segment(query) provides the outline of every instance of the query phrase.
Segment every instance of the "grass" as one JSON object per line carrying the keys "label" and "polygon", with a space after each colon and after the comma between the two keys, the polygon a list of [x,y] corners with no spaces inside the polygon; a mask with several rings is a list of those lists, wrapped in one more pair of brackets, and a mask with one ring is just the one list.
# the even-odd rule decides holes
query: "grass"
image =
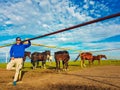
{"label": "grass", "polygon": [[6,68],[6,63],[0,63],[0,68]]}
{"label": "grass", "polygon": [[[120,65],[120,60],[101,60],[101,64],[99,66],[108,65]],[[70,61],[69,64],[69,69],[71,70],[80,69],[81,68],[80,65],[80,60],[79,60],[75,62],[74,61]],[[51,66],[49,62],[47,62],[46,65],[47,68],[50,69],[55,69],[56,66],[55,62],[52,62]],[[25,65],[24,65],[26,70],[30,70],[32,66],[33,65],[29,62],[26,62]],[[0,63],[0,68],[6,68],[6,65],[8,64],[4,63]],[[91,66],[98,66],[98,62],[99,61],[95,61],[93,65]],[[85,63],[88,67],[88,62],[86,59]],[[39,64],[41,67],[41,62]],[[62,66],[62,61],[61,63],[61,68]]]}

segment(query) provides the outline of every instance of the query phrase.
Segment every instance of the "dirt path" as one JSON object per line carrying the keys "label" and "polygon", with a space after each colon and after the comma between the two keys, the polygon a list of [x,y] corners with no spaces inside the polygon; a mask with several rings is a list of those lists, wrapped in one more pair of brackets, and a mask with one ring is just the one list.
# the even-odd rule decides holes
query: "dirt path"
{"label": "dirt path", "polygon": [[64,72],[57,73],[53,70],[47,70],[39,71],[39,69],[35,70],[31,70],[27,72],[25,72],[23,77],[22,80],[23,81],[18,82],[17,86],[12,86],[11,82],[12,80],[12,78],[10,78],[14,75],[14,71],[7,71],[4,69],[0,69],[0,90],[120,90],[120,66],[98,66],[96,67],[86,68],[74,71]]}

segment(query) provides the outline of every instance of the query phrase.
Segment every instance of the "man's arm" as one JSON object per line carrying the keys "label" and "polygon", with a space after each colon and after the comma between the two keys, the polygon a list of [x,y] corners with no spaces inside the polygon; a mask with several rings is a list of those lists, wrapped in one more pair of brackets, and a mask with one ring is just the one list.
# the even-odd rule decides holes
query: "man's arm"
{"label": "man's arm", "polygon": [[10,50],[10,56],[11,60],[14,60],[13,51],[13,45]]}
{"label": "man's arm", "polygon": [[29,48],[27,47],[31,46],[31,43],[29,39],[28,42],[28,44],[24,44],[25,48]]}

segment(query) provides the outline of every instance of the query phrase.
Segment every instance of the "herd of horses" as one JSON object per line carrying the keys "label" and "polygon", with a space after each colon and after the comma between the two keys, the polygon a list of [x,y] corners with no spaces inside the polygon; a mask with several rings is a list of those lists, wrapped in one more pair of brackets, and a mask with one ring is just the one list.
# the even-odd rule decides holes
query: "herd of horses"
{"label": "herd of horses", "polygon": [[[26,57],[29,57],[31,60],[32,66],[33,64],[33,69],[37,68],[38,66],[39,68],[39,63],[41,60],[42,64],[42,68],[47,68],[45,67],[47,59],[49,62],[52,62],[52,56],[50,51],[48,50],[47,50],[43,52],[35,52],[33,53],[25,51],[24,57],[23,59],[25,63]],[[68,63],[70,59],[70,57],[69,52],[65,50],[66,51],[60,51],[54,52],[54,57],[56,64],[56,70],[60,70],[60,61],[62,61],[63,66],[63,70],[67,70],[68,68]],[[74,61],[78,60],[79,56],[81,59],[81,67],[86,67],[85,62],[85,60],[88,60],[89,61],[89,65],[93,64],[94,60],[98,60],[98,64],[100,64],[100,61],[102,58],[107,59],[106,55],[100,55],[94,56],[92,53],[88,52],[84,52],[80,53]],[[24,64],[23,65],[24,67]]]}
{"label": "herd of horses", "polygon": [[89,61],[89,65],[94,64],[92,63],[96,60],[98,60],[98,64],[100,64],[100,61],[102,58],[107,59],[106,55],[100,55],[94,56],[92,53],[88,52],[83,52],[79,54],[75,60],[75,61],[78,60],[79,56],[81,59],[81,67],[86,67],[85,62],[85,60],[88,60]]}

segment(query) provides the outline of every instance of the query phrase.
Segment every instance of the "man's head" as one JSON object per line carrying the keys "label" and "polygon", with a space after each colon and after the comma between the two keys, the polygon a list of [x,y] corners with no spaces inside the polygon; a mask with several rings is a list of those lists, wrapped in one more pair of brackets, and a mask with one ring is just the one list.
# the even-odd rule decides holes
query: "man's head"
{"label": "man's head", "polygon": [[21,43],[21,38],[19,37],[16,38],[16,43],[19,44]]}

